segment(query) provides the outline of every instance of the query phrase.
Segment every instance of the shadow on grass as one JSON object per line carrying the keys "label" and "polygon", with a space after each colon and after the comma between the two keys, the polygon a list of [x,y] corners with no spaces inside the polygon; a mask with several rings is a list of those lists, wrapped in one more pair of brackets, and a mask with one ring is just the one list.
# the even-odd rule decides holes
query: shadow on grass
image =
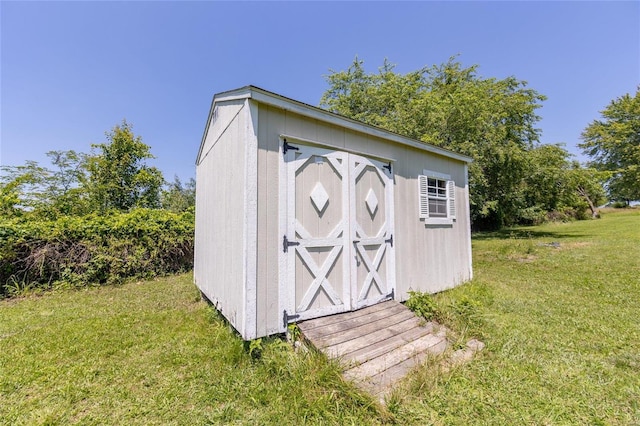
{"label": "shadow on grass", "polygon": [[582,234],[571,234],[559,232],[534,230],[523,228],[516,229],[512,228],[508,228],[499,231],[483,232],[476,232],[472,234],[472,239],[480,241],[488,240],[507,239],[520,239],[543,238],[561,239],[562,238],[578,238],[586,236]]}

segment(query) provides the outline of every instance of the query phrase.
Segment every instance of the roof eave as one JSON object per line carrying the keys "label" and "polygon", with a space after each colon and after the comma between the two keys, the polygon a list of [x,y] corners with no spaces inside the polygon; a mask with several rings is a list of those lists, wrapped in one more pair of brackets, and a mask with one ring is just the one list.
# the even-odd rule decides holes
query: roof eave
{"label": "roof eave", "polygon": [[375,126],[369,125],[353,119],[268,91],[255,86],[250,85],[241,88],[216,94],[213,99],[198,155],[199,159],[210,122],[211,116],[216,103],[226,101],[250,98],[258,102],[270,105],[308,117],[333,124],[373,136],[393,141],[397,143],[418,149],[466,163],[470,163],[474,160],[468,156],[403,136]]}

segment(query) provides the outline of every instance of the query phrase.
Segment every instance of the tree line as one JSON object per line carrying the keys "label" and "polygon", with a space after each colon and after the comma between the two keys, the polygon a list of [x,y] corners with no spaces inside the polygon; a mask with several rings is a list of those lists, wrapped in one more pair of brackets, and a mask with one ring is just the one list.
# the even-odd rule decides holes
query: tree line
{"label": "tree line", "polygon": [[626,94],[611,101],[609,105],[602,111],[602,118],[595,120],[589,124],[582,134],[583,143],[579,145],[592,160],[590,164],[596,169],[606,173],[607,178],[605,184],[610,200],[628,204],[632,201],[640,201],[640,85],[634,95]]}
{"label": "tree line", "polygon": [[[469,171],[471,218],[474,229],[495,229],[516,224],[538,223],[550,219],[583,218],[588,211],[593,218],[597,216],[597,206],[608,200],[627,204],[640,198],[640,92],[615,99],[602,111],[602,118],[586,125],[579,148],[592,160],[584,166],[578,163],[562,144],[541,144],[538,111],[546,97],[513,76],[501,79],[480,77],[477,64],[466,68],[453,57],[444,63],[402,74],[395,71],[395,66],[386,60],[377,72],[367,73],[357,57],[346,70],[331,72],[326,78],[328,86],[321,99],[320,106],[333,112],[418,140],[465,154],[473,158]],[[3,166],[0,181],[0,215],[5,218],[23,216],[52,219],[66,215],[81,216],[95,212],[118,211],[124,212],[137,208],[165,209],[176,213],[192,209],[195,203],[195,182],[192,178],[184,185],[177,176],[168,184],[159,170],[145,163],[153,157],[148,146],[134,133],[130,124],[124,121],[106,133],[106,142],[91,145],[91,152],[59,151],[48,152],[53,168],[48,168],[30,160],[21,166]]]}
{"label": "tree line", "polygon": [[133,133],[131,125],[124,121],[106,134],[106,142],[92,145],[89,154],[70,151],[52,151],[48,153],[52,166],[47,168],[31,160],[20,166],[4,166],[0,183],[0,298],[22,294],[27,291],[61,287],[76,287],[118,282],[131,278],[149,278],[159,275],[190,270],[193,264],[195,182],[192,178],[184,186],[177,176],[172,183],[166,183],[160,170],[145,163],[152,157],[149,146]]}
{"label": "tree line", "polygon": [[[514,77],[500,79],[478,76],[477,66],[465,67],[455,59],[401,75],[386,59],[377,72],[367,73],[358,58],[345,70],[326,75],[328,86],[321,99],[321,108],[428,143],[473,157],[469,170],[471,217],[473,229],[494,229],[517,224],[531,224],[551,220],[579,219],[598,215],[597,207],[607,199],[625,204],[640,199],[640,89],[613,100],[602,112],[602,117],[585,126],[579,146],[591,160],[586,166],[579,164],[561,144],[541,144],[537,112],[546,98]],[[192,178],[184,185],[177,176],[168,184],[159,170],[146,162],[153,157],[149,146],[133,133],[132,125],[124,121],[106,133],[106,142],[91,145],[91,152],[49,151],[50,167],[30,161],[18,166],[1,167],[0,186],[0,299],[29,289],[109,283],[132,277],[146,277],[192,269],[193,261],[195,182]]]}
{"label": "tree line", "polygon": [[34,161],[27,161],[24,165],[12,166],[3,166],[0,181],[0,214],[5,218],[29,215],[33,219],[53,219],[63,216],[81,216],[97,212],[102,213],[113,211],[127,212],[137,208],[164,209],[174,212],[183,212],[195,206],[195,180],[191,177],[185,185],[176,175],[173,182],[167,183],[158,168],[147,165],[146,161],[153,158],[149,146],[143,142],[141,137],[134,134],[131,125],[124,120],[106,134],[106,143],[92,144],[90,153],[81,153],[74,151],[51,151],[46,154],[50,160],[52,167],[43,166]]}
{"label": "tree line", "polygon": [[634,99],[627,95],[613,102],[603,113],[605,119],[589,124],[582,136],[584,141],[580,147],[594,160],[585,166],[580,165],[561,144],[549,145],[540,143],[541,130],[535,127],[540,118],[536,113],[546,98],[513,76],[502,79],[480,77],[477,64],[466,68],[454,56],[445,63],[402,74],[395,72],[395,66],[386,60],[377,72],[366,73],[362,60],[356,58],[346,70],[331,72],[326,78],[329,87],[322,96],[321,107],[339,114],[472,157],[469,173],[471,218],[474,229],[495,229],[516,224],[538,223],[548,219],[582,218],[588,210],[593,217],[598,216],[597,207],[608,197],[612,200],[638,199],[638,154],[638,92]]}

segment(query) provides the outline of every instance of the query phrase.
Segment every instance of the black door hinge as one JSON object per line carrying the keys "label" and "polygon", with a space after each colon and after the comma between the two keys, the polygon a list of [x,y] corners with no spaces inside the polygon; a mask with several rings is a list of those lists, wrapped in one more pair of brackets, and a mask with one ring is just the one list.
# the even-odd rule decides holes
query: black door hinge
{"label": "black door hinge", "polygon": [[288,247],[295,246],[299,246],[300,244],[300,242],[290,242],[287,237],[286,235],[284,236],[283,237],[283,252],[286,253],[288,252]]}
{"label": "black door hinge", "polygon": [[392,248],[393,246],[393,233],[389,238],[385,240],[385,243],[389,243],[391,246]]}
{"label": "black door hinge", "polygon": [[383,168],[388,170],[391,175],[392,171],[392,166],[390,161],[387,165],[383,166]]}
{"label": "black door hinge", "polygon": [[294,320],[300,317],[300,315],[296,314],[292,315],[288,315],[287,311],[285,309],[283,312],[283,323],[285,330],[290,320]]}
{"label": "black door hinge", "polygon": [[289,144],[286,139],[284,139],[283,148],[283,155],[287,155],[286,154],[288,150],[292,150],[299,151],[299,148],[295,146]]}

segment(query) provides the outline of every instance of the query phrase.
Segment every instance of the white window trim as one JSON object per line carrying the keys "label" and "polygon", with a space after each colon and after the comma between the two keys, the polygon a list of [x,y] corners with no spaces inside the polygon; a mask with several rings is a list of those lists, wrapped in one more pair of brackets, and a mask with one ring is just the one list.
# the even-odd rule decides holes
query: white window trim
{"label": "white window trim", "polygon": [[[425,225],[452,225],[456,219],[455,192],[455,183],[449,175],[428,170],[425,169],[418,179],[419,205],[419,218],[425,222]],[[447,201],[447,217],[429,217],[428,206],[428,195],[426,191],[426,182],[421,182],[429,178],[433,178],[446,181],[447,195],[446,199]]]}

